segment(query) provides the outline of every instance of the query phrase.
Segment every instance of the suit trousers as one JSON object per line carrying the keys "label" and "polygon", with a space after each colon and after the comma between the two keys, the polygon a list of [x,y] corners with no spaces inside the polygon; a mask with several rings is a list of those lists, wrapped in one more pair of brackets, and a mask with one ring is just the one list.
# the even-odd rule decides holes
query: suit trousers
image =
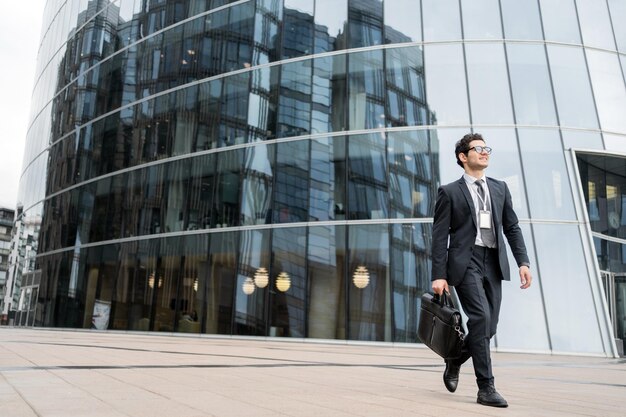
{"label": "suit trousers", "polygon": [[499,275],[498,250],[479,246],[475,246],[473,252],[470,264],[466,271],[462,282],[454,287],[462,307],[468,318],[467,326],[468,330],[463,355],[454,362],[459,365],[472,358],[477,383],[479,388],[483,388],[494,383],[490,354],[490,340],[496,333],[502,297],[502,282]]}

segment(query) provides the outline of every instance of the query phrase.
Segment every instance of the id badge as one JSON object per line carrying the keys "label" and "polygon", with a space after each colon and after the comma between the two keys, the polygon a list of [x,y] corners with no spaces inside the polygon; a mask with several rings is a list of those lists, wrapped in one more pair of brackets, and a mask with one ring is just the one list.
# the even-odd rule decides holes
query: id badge
{"label": "id badge", "polygon": [[479,213],[479,227],[482,229],[491,229],[492,222],[491,219],[491,215],[490,211],[480,210]]}

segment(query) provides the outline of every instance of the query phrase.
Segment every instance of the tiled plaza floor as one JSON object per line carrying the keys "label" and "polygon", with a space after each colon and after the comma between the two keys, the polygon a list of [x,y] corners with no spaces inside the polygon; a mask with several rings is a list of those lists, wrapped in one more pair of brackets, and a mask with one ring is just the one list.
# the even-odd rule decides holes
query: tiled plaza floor
{"label": "tiled plaza floor", "polygon": [[405,345],[317,343],[296,341],[202,337],[132,333],[22,329],[0,327],[0,417],[136,416],[159,417],[242,416],[472,416],[485,415],[534,416],[626,416],[626,361],[621,359],[500,353],[492,354],[497,387],[510,404],[508,409],[495,409],[476,404],[476,391],[471,364],[462,368],[459,388],[455,394],[447,393],[442,382],[443,363],[428,349]]}

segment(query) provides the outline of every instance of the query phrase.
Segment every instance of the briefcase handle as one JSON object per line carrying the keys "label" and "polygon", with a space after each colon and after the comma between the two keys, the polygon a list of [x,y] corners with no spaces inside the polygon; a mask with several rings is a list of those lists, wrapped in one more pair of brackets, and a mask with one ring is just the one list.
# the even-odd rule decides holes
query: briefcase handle
{"label": "briefcase handle", "polygon": [[445,291],[443,292],[442,292],[441,296],[437,294],[434,294],[433,299],[433,301],[439,303],[443,308],[443,306],[447,306],[453,308],[455,308],[453,301],[452,301],[450,293],[446,291]]}

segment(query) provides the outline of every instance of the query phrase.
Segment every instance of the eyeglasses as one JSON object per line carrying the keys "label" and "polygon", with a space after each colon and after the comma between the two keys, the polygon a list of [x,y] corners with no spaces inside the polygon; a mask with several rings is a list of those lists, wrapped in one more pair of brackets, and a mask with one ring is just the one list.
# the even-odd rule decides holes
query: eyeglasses
{"label": "eyeglasses", "polygon": [[481,146],[475,146],[468,149],[468,153],[469,151],[470,150],[474,150],[478,153],[481,154],[484,152],[488,153],[486,154],[491,154],[492,150],[492,148],[491,147]]}

